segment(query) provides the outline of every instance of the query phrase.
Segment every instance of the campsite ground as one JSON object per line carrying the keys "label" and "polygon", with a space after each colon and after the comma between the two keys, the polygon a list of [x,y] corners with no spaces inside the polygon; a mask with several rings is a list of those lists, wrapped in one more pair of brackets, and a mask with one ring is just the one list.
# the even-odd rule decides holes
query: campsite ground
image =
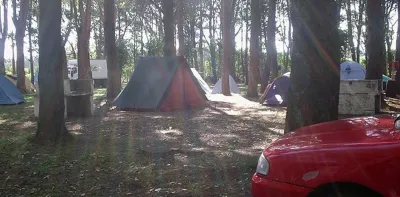
{"label": "campsite ground", "polygon": [[[108,111],[104,106],[98,106],[96,116],[86,119],[68,120],[67,126],[75,136],[74,141],[66,145],[54,147],[40,147],[28,142],[28,138],[34,134],[36,125],[33,115],[33,103],[29,95],[25,104],[14,106],[0,106],[0,178],[0,196],[198,196],[249,196],[250,180],[255,170],[257,159],[263,148],[282,135],[285,115],[285,109],[264,107],[237,95],[229,97],[219,96],[210,96],[210,107],[202,109],[170,113],[146,113],[122,112],[115,110]],[[98,104],[102,103],[104,89],[98,89],[95,95]]]}

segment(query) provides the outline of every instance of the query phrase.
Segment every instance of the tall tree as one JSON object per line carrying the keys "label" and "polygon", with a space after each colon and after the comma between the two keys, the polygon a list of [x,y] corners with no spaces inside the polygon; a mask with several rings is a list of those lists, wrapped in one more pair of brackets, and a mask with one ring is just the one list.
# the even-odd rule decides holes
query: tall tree
{"label": "tall tree", "polygon": [[347,22],[348,32],[347,30],[348,36],[348,40],[351,53],[351,55],[352,61],[356,61],[356,55],[353,38],[353,26],[352,19],[353,19],[352,15],[351,0],[346,0],[346,8]]}
{"label": "tall tree", "polygon": [[209,36],[210,44],[209,44],[211,60],[211,66],[213,82],[216,82],[217,78],[216,53],[216,48],[215,33],[216,35],[215,28],[215,22],[214,20],[215,16],[215,12],[214,8],[215,0],[210,0],[209,9],[208,21],[209,23]]}
{"label": "tall tree", "polygon": [[64,95],[63,76],[62,69],[64,60],[62,60],[62,49],[61,26],[61,0],[39,0],[39,8],[40,12],[39,19],[39,82],[40,89],[39,94],[39,114],[38,125],[36,133],[36,139],[40,144],[56,143],[70,136],[65,126],[64,113]]}
{"label": "tall tree", "polygon": [[381,80],[382,78],[383,67],[385,66],[385,50],[384,19],[384,10],[385,0],[368,0],[367,3],[367,11],[366,9],[368,19],[367,28],[368,33],[367,46],[368,55],[369,59],[367,63],[366,72],[366,79],[377,79]]}
{"label": "tall tree", "polygon": [[293,24],[293,45],[291,75],[291,84],[289,94],[285,133],[305,126],[337,119],[338,117],[339,88],[340,80],[339,72],[340,56],[340,50],[338,24],[338,16],[337,2],[334,0],[326,0],[322,1],[306,0],[301,1],[291,0],[291,16]]}
{"label": "tall tree", "polygon": [[232,0],[223,0],[222,2],[221,13],[222,17],[223,35],[223,62],[221,70],[222,76],[222,91],[223,95],[230,95],[229,76],[229,67],[233,64],[232,53],[232,35],[231,31],[232,16],[231,12],[233,4]]}
{"label": "tall tree", "polygon": [[163,14],[164,34],[164,56],[175,56],[176,54],[176,48],[174,42],[175,38],[174,37],[174,26],[175,28],[174,21],[174,1],[172,0],[163,0],[162,2],[161,0]]}
{"label": "tall tree", "polygon": [[[277,0],[269,0],[268,7],[268,14],[267,35],[267,65],[270,69],[271,73],[271,78],[273,79],[277,77],[278,77],[278,71],[277,52],[275,40],[276,30],[276,8]],[[264,83],[262,83],[262,90],[265,90],[266,87],[269,79],[267,78],[268,79],[264,79]],[[264,69],[267,70],[269,69]]]}
{"label": "tall tree", "polygon": [[199,40],[199,54],[200,64],[199,62],[200,73],[203,74],[204,72],[204,58],[203,41],[204,34],[203,25],[203,21],[204,9],[203,4],[204,6],[204,1],[201,1],[199,2],[200,6],[199,24],[199,33],[200,31]]}
{"label": "tall tree", "polygon": [[184,4],[183,0],[178,0],[177,10],[178,20],[178,34],[179,46],[178,55],[180,56],[184,56],[185,51],[184,33],[183,27],[184,19]]}
{"label": "tall tree", "polygon": [[[391,14],[395,7],[395,1],[393,0],[389,0],[391,1],[385,1],[384,8],[384,33],[386,45],[387,55],[387,63],[393,62],[393,55],[392,50],[391,48],[393,39],[392,39],[394,32],[393,28],[394,28],[391,22],[392,21]],[[382,66],[383,74],[387,75],[388,74],[387,72],[388,70],[386,64],[384,64],[383,68]],[[390,76],[391,72],[389,69],[389,74]]]}
{"label": "tall tree", "polygon": [[12,60],[12,74],[15,75],[16,73],[15,57],[15,35],[12,31],[9,35],[9,37],[11,40],[12,57],[11,62]]}
{"label": "tall tree", "polygon": [[245,25],[245,49],[243,69],[243,73],[245,77],[245,84],[248,85],[249,79],[249,46],[248,48],[249,42],[248,43],[249,38],[248,34],[249,28],[249,8],[249,2],[246,2],[245,15],[245,20],[246,18]]}
{"label": "tall tree", "polygon": [[32,10],[33,4],[35,2],[31,1],[30,3],[30,7],[28,23],[28,31],[29,49],[29,57],[30,67],[31,83],[34,84],[34,71],[33,48],[32,38],[33,30],[32,26],[33,14]]}
{"label": "tall tree", "polygon": [[119,93],[121,88],[121,75],[120,70],[117,65],[117,51],[116,47],[115,28],[115,0],[104,0],[104,22],[105,44],[105,49],[107,61],[108,78],[107,91],[107,97],[109,102],[113,101]]}
{"label": "tall tree", "polygon": [[15,27],[16,32],[15,35],[16,44],[17,52],[17,59],[16,63],[17,71],[17,86],[22,92],[26,92],[25,81],[25,69],[24,71],[25,66],[24,45],[25,29],[26,31],[28,13],[29,11],[29,0],[20,0],[19,3],[19,11],[17,15],[17,5],[18,7],[16,0],[12,0],[13,14],[13,20]]}
{"label": "tall tree", "polygon": [[91,28],[91,18],[92,0],[79,0],[79,22],[77,19],[76,22],[80,24],[76,24],[78,35],[78,78],[81,79],[90,79],[90,63],[89,44]]}
{"label": "tall tree", "polygon": [[0,32],[1,36],[0,41],[0,75],[5,75],[5,60],[4,56],[5,46],[5,42],[7,38],[8,34],[8,0],[3,0],[2,3],[3,15],[3,19],[2,21],[1,11],[2,11],[0,7]]}
{"label": "tall tree", "polygon": [[356,54],[356,61],[359,62],[360,62],[361,50],[361,42],[362,32],[362,28],[364,25],[364,14],[365,10],[366,0],[359,0],[358,9],[358,13],[356,26],[357,32],[357,37]]}
{"label": "tall tree", "polygon": [[[396,62],[400,62],[400,25],[398,25],[397,28],[397,34],[396,47],[395,60]],[[397,9],[398,17],[400,20],[400,0],[397,0]],[[397,75],[396,75],[396,81],[400,81],[400,79],[400,75]],[[399,89],[400,87],[400,83],[398,87]],[[400,69],[396,72],[398,73]],[[399,76],[398,78],[397,76],[398,76]]]}
{"label": "tall tree", "polygon": [[258,82],[257,77],[259,74],[260,54],[260,50],[259,43],[261,31],[261,1],[259,0],[251,0],[251,26],[250,51],[250,66],[248,74],[248,89],[247,96],[252,97],[257,97],[258,95],[257,88]]}

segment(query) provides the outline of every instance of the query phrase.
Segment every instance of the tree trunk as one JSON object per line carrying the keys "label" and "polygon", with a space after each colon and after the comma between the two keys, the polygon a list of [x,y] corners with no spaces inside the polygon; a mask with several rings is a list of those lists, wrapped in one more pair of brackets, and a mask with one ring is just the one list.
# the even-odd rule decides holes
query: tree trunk
{"label": "tree trunk", "polygon": [[261,4],[260,0],[251,0],[251,27],[250,50],[250,65],[248,79],[248,89],[247,96],[250,97],[258,97],[257,87],[258,81],[257,76],[260,75],[259,73],[260,55],[260,51],[259,42],[261,30],[261,13],[260,8]]}
{"label": "tree trunk", "polygon": [[199,29],[200,33],[199,38],[199,57],[200,61],[199,68],[200,74],[204,76],[204,58],[203,41],[204,32],[203,27],[203,9],[204,11],[203,4],[205,2],[201,1],[200,2],[200,16]]}
{"label": "tree trunk", "polygon": [[78,78],[81,79],[91,79],[90,73],[91,69],[90,64],[90,57],[89,50],[90,52],[89,43],[90,38],[91,20],[91,12],[92,0],[85,0],[86,1],[85,6],[87,7],[83,8],[83,2],[84,0],[80,0],[79,2],[81,23],[80,26],[78,36]]}
{"label": "tree trunk", "polygon": [[360,51],[361,43],[361,36],[364,19],[363,21],[363,14],[365,10],[365,0],[359,0],[359,11],[358,15],[357,30],[357,39],[356,56],[356,61],[359,62],[360,62],[360,57],[361,49]]}
{"label": "tree trunk", "polygon": [[[267,58],[264,64],[265,64],[264,66],[263,73],[262,77],[261,82],[260,94],[264,94],[266,88],[269,82],[270,78],[271,70],[268,57],[268,50],[267,52]],[[264,20],[263,21],[263,27],[262,29],[263,33],[262,33],[264,37],[264,44],[266,49],[270,48],[267,46],[269,45],[268,40],[268,34],[267,29],[270,27],[266,24],[268,23]],[[272,79],[274,79],[273,77]]]}
{"label": "tree trunk", "polygon": [[178,34],[179,46],[178,55],[180,56],[184,56],[185,51],[184,46],[185,45],[184,40],[184,33],[183,29],[184,17],[184,5],[183,0],[178,0],[177,10],[178,20]]}
{"label": "tree trunk", "polygon": [[[27,88],[25,84],[25,69],[24,42],[24,35],[21,35],[17,29],[16,38],[17,57],[16,65],[17,71],[17,86],[20,91],[25,93],[27,92]],[[26,32],[22,33],[25,34],[25,33]]]}
{"label": "tree trunk", "polygon": [[70,41],[69,43],[71,48],[71,52],[74,59],[77,59],[77,54],[75,49],[72,43]]}
{"label": "tree trunk", "polygon": [[1,35],[0,42],[0,75],[5,75],[5,60],[4,56],[5,46],[5,42],[7,38],[8,32],[8,0],[4,0],[2,1],[3,15],[3,23],[1,23],[1,11],[0,14],[0,31]]}
{"label": "tree trunk", "polygon": [[51,143],[53,144],[71,137],[68,132],[65,126],[64,113],[64,92],[62,68],[63,68],[62,52],[61,23],[61,0],[39,0],[39,8],[40,12],[39,19],[39,68],[40,72],[39,79],[39,84],[40,88],[39,95],[39,116],[36,137],[37,142],[44,144]]}
{"label": "tree trunk", "polygon": [[292,57],[291,84],[289,93],[285,132],[289,132],[308,125],[334,120],[338,119],[339,86],[340,82],[339,70],[340,58],[340,50],[338,24],[338,15],[337,2],[333,0],[318,1],[310,0],[297,1],[291,0],[291,16],[293,24],[293,48]]}
{"label": "tree trunk", "polygon": [[215,33],[215,29],[213,19],[214,21],[214,0],[211,0],[209,8],[210,8],[209,23],[209,30],[210,46],[210,50],[211,66],[213,83],[215,83],[217,79],[216,57],[216,52]]}
{"label": "tree trunk", "polygon": [[164,29],[164,56],[175,56],[176,54],[176,48],[174,42],[174,27],[175,29],[174,20],[174,5],[173,0],[163,0],[162,3],[162,7],[164,15],[163,19]]}
{"label": "tree trunk", "polygon": [[223,35],[223,61],[221,70],[222,76],[222,94],[226,96],[230,96],[229,75],[229,69],[232,64],[232,36],[231,32],[232,14],[230,13],[232,9],[232,0],[223,0],[222,2],[221,13],[222,17]]}
{"label": "tree trunk", "polygon": [[288,46],[289,46],[287,50],[287,55],[286,60],[287,58],[286,65],[286,70],[288,70],[290,62],[290,60],[292,56],[292,24],[292,20],[290,16],[291,14],[291,10],[290,8],[291,4],[290,0],[287,0],[287,4],[288,8],[287,7],[288,17]]}
{"label": "tree trunk", "polygon": [[108,75],[107,92],[107,96],[108,102],[112,102],[118,95],[121,89],[121,75],[120,70],[117,65],[117,56],[115,32],[115,0],[104,0],[104,5],[105,11],[104,15],[105,19],[104,22],[105,44],[105,49],[106,54]]}
{"label": "tree trunk", "polygon": [[249,75],[249,47],[248,49],[249,39],[248,33],[249,27],[249,15],[248,17],[249,9],[249,4],[250,3],[246,2],[246,10],[245,17],[246,15],[245,30],[245,47],[244,66],[243,71],[245,78],[245,84],[248,85],[249,79],[248,81]]}
{"label": "tree trunk", "polygon": [[278,77],[278,70],[277,53],[275,40],[276,30],[276,8],[277,0],[269,0],[269,3],[268,10],[269,8],[268,15],[267,36],[267,41],[268,45],[267,52],[267,59],[269,66],[271,69],[271,75],[273,79],[277,77]]}
{"label": "tree trunk", "polygon": [[25,79],[25,73],[24,66],[25,68],[24,47],[24,40],[26,27],[27,23],[27,19],[29,11],[29,0],[20,0],[19,5],[19,12],[17,16],[17,12],[16,9],[17,7],[16,0],[13,0],[13,10],[14,12],[13,19],[16,31],[15,38],[16,42],[17,54],[17,60],[16,64],[17,70],[17,86],[21,91],[22,92],[26,92]]}
{"label": "tree trunk", "polygon": [[193,17],[190,22],[190,27],[191,49],[193,59],[194,67],[197,70],[199,70],[198,59],[196,47],[197,47],[196,36],[196,28],[195,30],[196,24],[196,19],[194,17],[196,16],[190,16]]}
{"label": "tree trunk", "polygon": [[15,39],[13,38],[11,38],[12,43],[11,48],[12,46],[12,74],[15,75],[16,73],[15,57]]}
{"label": "tree trunk", "polygon": [[347,18],[348,32],[348,40],[351,53],[352,61],[356,61],[356,56],[354,44],[353,39],[353,26],[352,22],[351,5],[351,0],[346,0],[346,12]]}
{"label": "tree trunk", "polygon": [[[392,42],[391,38],[392,34],[388,31],[390,31],[390,27],[389,16],[387,16],[385,20],[386,31],[384,36],[385,36],[386,43],[387,55],[387,62],[384,64],[383,69],[383,74],[387,75],[388,70],[386,65],[387,65],[393,61],[393,56],[391,46]],[[389,68],[389,77],[391,72]]]}
{"label": "tree trunk", "polygon": [[230,44],[231,48],[231,63],[229,66],[229,74],[236,80],[237,80],[236,71],[236,64],[235,60],[236,50],[236,43],[235,39],[236,35],[236,31],[235,28],[236,22],[234,18],[235,16],[235,12],[236,0],[231,0],[231,5],[232,3],[230,10],[228,14],[230,18],[231,21],[230,26],[230,31],[231,37],[230,35],[231,41],[232,43]]}
{"label": "tree trunk", "polygon": [[367,41],[368,55],[369,58],[366,69],[366,79],[375,79],[382,80],[382,68],[385,64],[385,58],[384,54],[385,52],[385,48],[384,41],[385,43],[384,32],[384,0],[367,0],[367,15],[368,21],[367,25],[368,37]]}
{"label": "tree trunk", "polygon": [[[279,76],[278,75],[278,71],[277,52],[275,40],[276,30],[276,5],[277,1],[275,0],[269,0],[268,11],[268,23],[266,29],[267,27],[267,41],[266,39],[267,45],[267,65],[266,67],[270,68],[271,74],[271,78],[274,79]],[[268,78],[263,80],[267,80],[267,81],[263,81],[262,86],[262,91],[263,93],[268,84]],[[269,71],[268,69],[264,69],[266,70],[263,72],[268,72],[268,73],[264,73],[264,76],[269,76]]]}
{"label": "tree trunk", "polygon": [[[396,48],[395,61],[400,62],[400,25],[398,25],[397,28],[397,33]],[[397,11],[398,15],[399,20],[400,18],[400,0],[398,0],[397,3],[398,9]],[[400,81],[400,77],[399,75],[399,79]],[[397,76],[396,79],[397,81]],[[398,89],[400,88],[399,86]]]}
{"label": "tree trunk", "polygon": [[34,84],[34,65],[32,43],[32,32],[31,34],[32,28],[32,7],[30,8],[31,10],[29,14],[28,29],[29,51],[30,59],[30,71],[31,79],[31,83]]}

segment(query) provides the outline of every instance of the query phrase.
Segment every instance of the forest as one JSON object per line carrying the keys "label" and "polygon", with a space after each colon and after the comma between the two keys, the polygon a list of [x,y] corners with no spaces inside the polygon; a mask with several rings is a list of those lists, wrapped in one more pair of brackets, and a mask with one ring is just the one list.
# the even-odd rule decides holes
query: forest
{"label": "forest", "polygon": [[[254,171],[260,151],[277,139],[303,127],[341,119],[339,112],[340,63],[349,61],[358,62],[365,70],[365,80],[382,80],[382,75],[392,76],[392,66],[400,62],[400,0],[327,0],[323,1],[273,0],[1,0],[0,15],[0,76],[16,76],[15,85],[25,98],[23,104],[0,107],[0,166],[8,170],[1,174],[0,196],[33,195],[52,195],[95,196],[99,195],[124,196],[213,196],[249,196],[251,175]],[[199,75],[213,88],[221,78],[221,95],[198,94],[206,108],[168,112],[158,111],[180,101],[178,96],[169,98],[169,92],[176,82],[171,78],[171,85],[160,84],[144,93],[149,95],[164,86],[166,90],[151,110],[128,112],[119,108],[119,98],[128,94],[134,100],[140,97],[126,92],[141,75],[134,72],[144,72],[139,63],[146,58],[183,56],[188,66],[198,71]],[[263,97],[273,81],[290,71],[290,86],[284,107],[266,107],[254,101]],[[101,88],[93,88],[91,60],[105,60],[107,69],[107,85]],[[69,79],[69,62],[77,60],[78,80]],[[83,117],[66,117],[72,110],[92,115]],[[241,94],[232,93],[230,75]],[[183,83],[181,92],[188,91],[189,83]],[[36,94],[31,94],[29,84],[36,86]],[[154,70],[154,74],[160,72],[165,84],[165,72]],[[182,103],[190,96],[183,92]],[[382,96],[382,105],[387,106],[387,101]],[[400,81],[400,75],[395,75],[396,81]],[[178,68],[176,72],[187,72]]]}

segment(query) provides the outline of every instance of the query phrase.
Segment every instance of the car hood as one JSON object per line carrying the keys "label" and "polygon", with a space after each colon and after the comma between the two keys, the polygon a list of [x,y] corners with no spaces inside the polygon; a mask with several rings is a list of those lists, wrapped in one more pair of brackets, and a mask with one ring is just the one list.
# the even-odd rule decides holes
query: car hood
{"label": "car hood", "polygon": [[394,128],[394,123],[395,117],[390,115],[381,115],[379,116],[375,116],[345,119],[308,126],[297,130],[284,136],[273,143],[266,149],[270,154],[286,152],[293,152],[297,150],[329,148],[336,148],[344,146],[359,146],[384,143],[389,143],[397,141],[400,139],[400,132]]}

